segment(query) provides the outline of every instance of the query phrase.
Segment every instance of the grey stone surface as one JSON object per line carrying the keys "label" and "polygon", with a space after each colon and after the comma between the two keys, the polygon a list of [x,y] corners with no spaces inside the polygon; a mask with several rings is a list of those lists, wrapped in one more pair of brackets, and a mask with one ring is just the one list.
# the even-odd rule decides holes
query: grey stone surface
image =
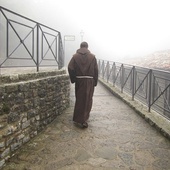
{"label": "grey stone surface", "polygon": [[115,87],[109,83],[108,83],[101,78],[99,80],[102,84],[105,87],[115,96],[119,98],[134,110],[146,120],[151,125],[158,129],[163,135],[170,139],[170,120],[164,117],[160,114],[151,109],[150,113],[149,111],[148,113],[148,107],[147,107],[140,102],[135,99],[133,101],[132,98],[130,95],[123,93],[120,92],[120,89],[116,88],[118,87]]}
{"label": "grey stone surface", "polygon": [[36,136],[33,140],[28,143],[12,158],[4,169],[5,170],[170,170],[170,141],[166,138],[132,109],[119,99],[115,97],[100,84],[99,83],[95,90],[93,101],[94,102],[89,121],[89,127],[86,129],[82,129],[74,125],[72,121],[73,109],[75,99],[73,87],[71,93],[71,105],[63,114],[58,116],[42,133]]}

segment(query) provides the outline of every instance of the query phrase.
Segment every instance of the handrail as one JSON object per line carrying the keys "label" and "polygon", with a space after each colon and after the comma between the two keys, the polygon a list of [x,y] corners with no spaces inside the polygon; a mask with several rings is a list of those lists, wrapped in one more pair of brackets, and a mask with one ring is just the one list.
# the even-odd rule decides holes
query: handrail
{"label": "handrail", "polygon": [[118,88],[122,93],[124,92],[132,96],[132,100],[136,99],[148,107],[148,108],[149,113],[152,109],[168,119],[170,119],[170,72],[166,71],[162,71],[154,69],[150,69],[137,66],[130,65],[116,62],[102,60],[100,59],[98,60],[99,76],[107,82]]}
{"label": "handrail", "polygon": [[58,66],[58,69],[61,69],[64,65],[64,51],[62,42],[61,33],[58,31],[45,25],[12,11],[1,6],[0,7],[0,25],[2,29],[0,31],[0,44],[2,44],[0,47],[0,68],[19,67],[36,67],[39,72],[39,67],[48,66],[48,67],[53,66]]}

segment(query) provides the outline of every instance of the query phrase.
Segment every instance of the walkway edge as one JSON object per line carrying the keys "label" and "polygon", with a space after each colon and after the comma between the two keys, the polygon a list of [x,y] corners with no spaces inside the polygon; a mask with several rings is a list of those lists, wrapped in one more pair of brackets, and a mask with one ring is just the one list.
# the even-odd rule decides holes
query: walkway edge
{"label": "walkway edge", "polygon": [[153,126],[163,134],[163,136],[164,136],[170,140],[170,121],[161,115],[156,112],[152,110],[150,111],[152,112],[148,112],[147,107],[145,106],[141,103],[136,100],[132,101],[132,99],[129,95],[125,93],[121,93],[119,89],[104,81],[103,79],[99,78],[99,82],[105,87],[115,96],[120,99],[125,103],[130,106],[133,110],[146,120],[151,126]]}

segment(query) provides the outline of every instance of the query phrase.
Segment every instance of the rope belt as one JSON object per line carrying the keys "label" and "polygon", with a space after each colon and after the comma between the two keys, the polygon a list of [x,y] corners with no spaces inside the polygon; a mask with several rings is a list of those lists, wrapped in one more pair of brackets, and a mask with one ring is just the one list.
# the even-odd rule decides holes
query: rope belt
{"label": "rope belt", "polygon": [[94,78],[91,76],[76,76],[76,78]]}

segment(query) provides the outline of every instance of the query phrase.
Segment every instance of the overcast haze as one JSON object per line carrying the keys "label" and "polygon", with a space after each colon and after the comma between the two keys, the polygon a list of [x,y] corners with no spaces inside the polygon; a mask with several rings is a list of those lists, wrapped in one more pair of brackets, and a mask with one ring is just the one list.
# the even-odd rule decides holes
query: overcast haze
{"label": "overcast haze", "polygon": [[120,58],[129,57],[140,57],[157,51],[170,49],[170,0],[0,0],[0,5],[13,11],[60,31],[62,36],[67,35],[73,35],[76,37],[75,41],[70,42],[66,42],[65,47],[67,58],[71,58],[72,53],[74,53],[79,46],[81,39],[80,32],[82,29],[84,33],[83,40],[88,42],[90,51],[96,54],[97,58],[105,59],[115,61],[119,61]]}

